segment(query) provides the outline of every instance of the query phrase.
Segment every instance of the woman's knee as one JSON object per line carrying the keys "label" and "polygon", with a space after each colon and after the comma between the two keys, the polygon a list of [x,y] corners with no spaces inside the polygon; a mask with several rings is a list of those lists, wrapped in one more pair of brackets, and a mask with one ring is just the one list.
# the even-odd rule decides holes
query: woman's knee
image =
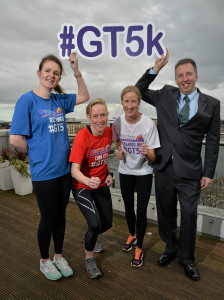
{"label": "woman's knee", "polygon": [[94,221],[96,222],[92,222],[88,224],[88,227],[89,231],[96,233],[99,233],[101,228],[100,222],[98,221]]}
{"label": "woman's knee", "polygon": [[138,219],[142,219],[141,218],[145,219],[147,214],[147,209],[143,208],[145,209],[137,209],[136,215]]}

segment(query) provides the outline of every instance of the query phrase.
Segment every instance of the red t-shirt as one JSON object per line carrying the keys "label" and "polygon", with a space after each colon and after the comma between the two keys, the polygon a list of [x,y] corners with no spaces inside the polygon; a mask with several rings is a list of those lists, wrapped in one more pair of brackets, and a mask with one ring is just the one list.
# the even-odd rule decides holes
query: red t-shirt
{"label": "red t-shirt", "polygon": [[[74,140],[71,152],[69,159],[70,162],[75,163],[81,164],[80,171],[86,176],[90,178],[93,177],[99,177],[101,181],[100,187],[105,186],[105,181],[107,174],[107,161],[109,156],[109,152],[111,147],[112,137],[112,130],[110,127],[106,127],[102,135],[100,136],[95,136],[91,134],[87,128],[85,128],[79,131]],[[79,182],[73,178],[72,184],[72,188],[78,189],[83,188],[91,190],[91,188],[84,184]]]}

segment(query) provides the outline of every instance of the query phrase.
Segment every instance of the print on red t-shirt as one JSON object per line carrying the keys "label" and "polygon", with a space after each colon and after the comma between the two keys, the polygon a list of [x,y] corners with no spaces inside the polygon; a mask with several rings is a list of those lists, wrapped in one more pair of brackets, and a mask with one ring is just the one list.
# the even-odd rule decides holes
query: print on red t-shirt
{"label": "print on red t-shirt", "polygon": [[[82,129],[76,136],[74,140],[69,160],[70,162],[75,163],[81,164],[80,171],[86,176],[90,178],[93,177],[99,177],[101,181],[100,187],[105,186],[105,181],[107,174],[107,162],[111,146],[112,136],[112,131],[110,127],[106,127],[102,136],[95,136],[91,134],[87,128]],[[87,186],[79,182],[73,178],[72,188],[81,189],[79,188],[91,189]]]}

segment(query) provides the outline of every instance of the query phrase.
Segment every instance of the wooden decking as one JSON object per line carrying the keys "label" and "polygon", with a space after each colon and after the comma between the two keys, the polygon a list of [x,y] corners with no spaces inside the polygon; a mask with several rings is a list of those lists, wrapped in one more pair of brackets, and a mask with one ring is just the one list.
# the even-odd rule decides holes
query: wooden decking
{"label": "wooden decking", "polygon": [[[99,238],[105,249],[104,253],[95,255],[97,263],[104,273],[103,277],[99,279],[89,279],[83,266],[84,250],[80,242],[86,227],[85,222],[77,206],[73,201],[69,203],[67,211],[67,225],[64,246],[64,255],[74,270],[74,276],[70,278],[63,278],[58,281],[47,280],[39,270],[39,253],[36,234],[39,218],[39,213],[34,194],[22,196],[15,195],[14,189],[6,192],[0,191],[0,300],[46,299],[87,300],[93,299],[100,300],[113,299],[117,300],[148,299],[156,300],[167,299],[188,299],[219,300],[224,299],[224,243],[214,239],[197,235],[196,260],[202,279],[198,282],[193,282],[184,275],[183,269],[175,259],[168,267],[158,267],[156,263],[159,256],[163,251],[164,245],[158,235],[157,225],[148,223],[147,232],[144,242],[144,249],[145,257],[143,266],[137,270],[129,265],[134,252],[127,253],[121,252],[121,246],[127,237],[127,228],[124,216],[114,213],[113,228]],[[51,254],[53,254],[53,249],[51,245]]]}

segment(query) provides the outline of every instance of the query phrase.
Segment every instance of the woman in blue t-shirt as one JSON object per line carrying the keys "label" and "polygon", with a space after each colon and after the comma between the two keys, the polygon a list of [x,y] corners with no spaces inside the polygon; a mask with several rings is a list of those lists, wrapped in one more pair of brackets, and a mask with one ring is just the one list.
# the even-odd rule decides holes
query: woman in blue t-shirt
{"label": "woman in blue t-shirt", "polygon": [[[31,177],[41,215],[38,230],[38,242],[41,256],[40,263],[40,270],[48,279],[57,280],[63,276],[67,277],[73,274],[72,270],[65,259],[62,255],[62,251],[65,229],[65,213],[69,198],[71,186],[71,170],[68,160],[70,152],[70,148],[65,116],[68,113],[73,111],[76,105],[86,102],[89,98],[89,93],[78,67],[78,61],[75,51],[70,56],[69,61],[78,85],[78,94],[65,94],[59,83],[64,70],[61,62],[55,55],[49,55],[43,58],[39,66],[37,73],[39,80],[39,85],[37,89],[29,92],[21,96],[17,102],[15,108],[10,133],[10,144],[22,152],[27,153],[29,157]],[[55,254],[52,262],[49,257],[49,247],[52,235],[53,237]]]}

